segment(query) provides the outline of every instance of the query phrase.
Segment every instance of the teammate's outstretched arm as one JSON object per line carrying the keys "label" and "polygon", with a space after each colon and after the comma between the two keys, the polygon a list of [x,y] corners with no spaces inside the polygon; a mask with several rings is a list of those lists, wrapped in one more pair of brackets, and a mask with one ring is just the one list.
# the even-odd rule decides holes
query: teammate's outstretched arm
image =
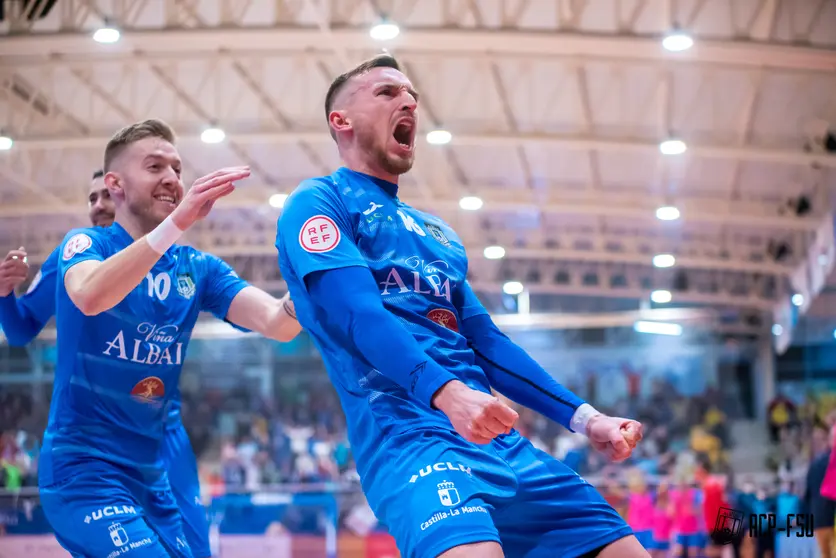
{"label": "teammate's outstretched arm", "polygon": [[629,457],[634,447],[642,437],[641,424],[631,420],[603,415],[559,383],[520,347],[499,330],[466,282],[457,292],[455,301],[462,319],[461,332],[467,339],[476,356],[476,362],[485,372],[492,387],[514,401],[538,412],[571,430],[587,435],[595,448],[605,453],[614,461],[621,461]]}
{"label": "teammate's outstretched arm", "polygon": [[226,320],[240,327],[257,332],[269,338],[286,343],[296,337],[301,330],[301,326],[296,318],[294,307],[290,299],[289,293],[279,300],[268,293],[254,286],[247,286],[236,295],[230,304]]}
{"label": "teammate's outstretched arm", "polygon": [[[72,266],[64,271],[64,282],[67,294],[84,315],[96,315],[112,308],[124,299],[145,277],[159,259],[180,237],[193,224],[207,215],[216,201],[234,191],[234,182],[250,175],[248,167],[233,167],[219,170],[197,180],[183,198],[181,202],[167,218],[152,231],[123,250],[105,259],[96,258],[96,250],[90,250],[88,259],[75,259]],[[63,256],[65,261],[81,248],[88,249],[93,242],[89,235],[78,234],[64,242]],[[110,175],[105,176],[106,183]]]}
{"label": "teammate's outstretched arm", "polygon": [[55,305],[55,293],[58,251],[53,251],[43,264],[27,293],[19,298],[14,296],[14,290],[25,278],[28,273],[28,265],[25,259],[27,255],[21,246],[20,250],[11,250],[0,265],[0,322],[10,345],[22,346],[28,343],[37,336],[54,313]]}

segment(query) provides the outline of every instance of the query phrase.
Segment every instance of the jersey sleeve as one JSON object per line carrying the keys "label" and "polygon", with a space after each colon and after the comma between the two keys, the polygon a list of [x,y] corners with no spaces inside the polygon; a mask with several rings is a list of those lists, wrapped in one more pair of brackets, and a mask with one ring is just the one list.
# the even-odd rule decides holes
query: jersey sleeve
{"label": "jersey sleeve", "polygon": [[57,267],[56,279],[62,281],[67,271],[76,264],[86,261],[104,261],[107,257],[105,241],[100,232],[93,229],[76,229],[68,233],[58,250]]}
{"label": "jersey sleeve", "polygon": [[44,262],[24,295],[16,299],[9,297],[0,306],[0,322],[10,342],[15,345],[24,345],[37,336],[55,312],[56,280],[59,255],[59,248],[56,248]]}
{"label": "jersey sleeve", "polygon": [[479,300],[472,288],[467,280],[462,284],[457,297],[456,304],[459,315],[462,321],[466,320],[472,317],[484,314],[488,314],[488,312]]}
{"label": "jersey sleeve", "polygon": [[239,292],[249,285],[245,280],[241,279],[229,265],[218,257],[204,253],[205,263],[204,273],[205,289],[201,296],[201,310],[211,313],[221,320],[225,320],[231,302]]}
{"label": "jersey sleeve", "polygon": [[355,242],[354,230],[349,213],[336,192],[327,185],[316,181],[307,181],[302,183],[288,200],[279,221],[277,245],[280,251],[284,250],[284,257],[303,284],[306,277],[313,272],[356,266],[368,267]]}

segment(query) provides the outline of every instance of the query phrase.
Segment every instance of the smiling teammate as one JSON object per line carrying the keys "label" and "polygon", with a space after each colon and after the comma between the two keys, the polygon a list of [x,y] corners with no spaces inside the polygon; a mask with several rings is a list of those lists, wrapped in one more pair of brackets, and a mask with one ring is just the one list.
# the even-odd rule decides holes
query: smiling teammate
{"label": "smiling teammate", "polygon": [[[14,289],[28,276],[27,254],[23,249],[10,251],[0,268],[0,323],[10,344],[16,346],[24,346],[38,335],[55,312],[56,281],[60,256],[57,247],[44,262],[25,295],[16,299],[13,295]],[[195,558],[210,558],[209,527],[205,509],[200,499],[200,488],[197,462],[187,433],[181,419],[181,407],[179,399],[172,399],[166,423],[166,433],[162,447],[162,458],[177,505],[182,515],[184,534]],[[110,227],[115,217],[115,204],[104,182],[104,172],[100,170],[94,173],[88,194],[88,215],[94,227]],[[99,519],[105,515],[104,509]]]}
{"label": "smiling teammate", "polygon": [[[287,297],[279,300],[241,280],[226,263],[216,257],[176,243],[185,230],[208,214],[216,200],[233,192],[236,182],[250,176],[247,167],[225,168],[201,178],[185,193],[180,176],[180,162],[171,128],[158,120],[148,120],[124,128],[109,141],[104,155],[105,184],[116,205],[116,222],[108,229],[94,228],[72,230],[59,248],[56,296],[58,356],[51,409],[39,465],[39,483],[42,505],[61,545],[76,557],[104,558],[126,554],[135,558],[193,556],[182,530],[182,520],[161,459],[166,427],[179,400],[178,381],[190,337],[200,311],[210,312],[219,318],[280,341],[291,340],[300,330]],[[194,460],[169,463],[175,480],[181,467],[191,472]]]}
{"label": "smiling teammate", "polygon": [[347,416],[350,440],[366,496],[379,519],[388,526],[405,558],[528,556],[631,558],[648,557],[622,519],[587,482],[512,430],[518,414],[491,395],[491,388],[590,438],[593,446],[617,461],[626,459],[642,436],[640,423],[602,415],[559,384],[495,326],[466,281],[468,261],[460,239],[444,221],[406,205],[398,197],[398,178],[413,166],[419,97],[393,57],[379,56],[336,78],[327,94],[325,108],[330,130],[345,166],[331,175],[304,181],[288,199],[279,223],[277,243],[281,269],[294,299],[299,319],[320,349]]}

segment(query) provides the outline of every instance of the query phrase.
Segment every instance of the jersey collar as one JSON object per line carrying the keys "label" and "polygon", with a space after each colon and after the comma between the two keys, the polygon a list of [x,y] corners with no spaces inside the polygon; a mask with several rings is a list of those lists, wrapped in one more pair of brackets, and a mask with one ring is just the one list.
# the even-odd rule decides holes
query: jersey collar
{"label": "jersey collar", "polygon": [[391,197],[397,199],[398,189],[398,185],[394,183],[363,173],[351,170],[345,167],[341,167],[338,172],[345,174],[351,177],[357,177],[365,179],[373,183]]}
{"label": "jersey collar", "polygon": [[128,245],[129,245],[135,241],[132,237],[118,222],[114,221],[112,225],[108,228],[115,237],[123,241]]}

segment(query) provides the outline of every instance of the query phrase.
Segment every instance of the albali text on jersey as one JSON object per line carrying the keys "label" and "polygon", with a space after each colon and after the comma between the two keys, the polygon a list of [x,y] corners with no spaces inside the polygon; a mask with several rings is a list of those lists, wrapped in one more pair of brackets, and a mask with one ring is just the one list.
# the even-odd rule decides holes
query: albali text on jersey
{"label": "albali text on jersey", "polygon": [[[47,257],[24,295],[16,298],[13,294],[6,297],[0,297],[0,324],[10,344],[16,346],[24,346],[36,337],[55,313],[56,285],[61,247],[59,246]],[[170,402],[167,418],[167,429],[177,429],[181,425],[181,406],[178,398]]]}
{"label": "albali text on jersey", "polygon": [[216,257],[185,246],[173,245],[160,259],[142,282],[112,309],[95,316],[84,316],[67,296],[63,277],[74,265],[87,260],[102,261],[133,244],[133,238],[117,223],[107,229],[91,228],[70,231],[61,245],[56,290],[56,318],[58,354],[52,401],[39,470],[40,483],[44,485],[61,480],[61,465],[93,457],[145,472],[151,477],[161,469],[160,446],[171,405],[179,399],[178,382],[191,333],[200,311],[210,312],[221,319],[225,318],[231,301],[246,285],[226,263]]}

